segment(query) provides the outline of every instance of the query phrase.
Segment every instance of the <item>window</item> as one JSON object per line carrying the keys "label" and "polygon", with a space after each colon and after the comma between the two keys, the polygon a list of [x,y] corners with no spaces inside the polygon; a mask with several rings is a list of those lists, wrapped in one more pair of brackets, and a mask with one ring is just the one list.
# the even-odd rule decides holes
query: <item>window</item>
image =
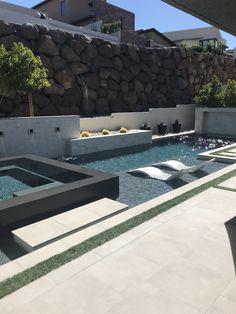
{"label": "window", "polygon": [[60,3],[60,8],[61,16],[65,16],[66,14],[66,1],[65,0],[61,0]]}

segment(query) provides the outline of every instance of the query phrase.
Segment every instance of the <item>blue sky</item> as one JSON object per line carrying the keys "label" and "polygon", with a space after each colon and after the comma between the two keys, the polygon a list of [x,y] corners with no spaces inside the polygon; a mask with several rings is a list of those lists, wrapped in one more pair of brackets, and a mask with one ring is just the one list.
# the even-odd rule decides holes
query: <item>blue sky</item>
{"label": "blue sky", "polygon": [[[149,28],[154,27],[161,32],[177,30],[191,28],[195,28],[208,26],[208,24],[183,12],[168,5],[160,0],[144,0],[146,1],[138,0],[108,0],[109,3],[113,4],[133,12],[136,14],[136,29],[145,28]],[[28,7],[31,7],[42,0],[8,0],[8,2]],[[228,46],[231,48],[236,47],[236,37],[222,31],[222,35],[227,41]]]}

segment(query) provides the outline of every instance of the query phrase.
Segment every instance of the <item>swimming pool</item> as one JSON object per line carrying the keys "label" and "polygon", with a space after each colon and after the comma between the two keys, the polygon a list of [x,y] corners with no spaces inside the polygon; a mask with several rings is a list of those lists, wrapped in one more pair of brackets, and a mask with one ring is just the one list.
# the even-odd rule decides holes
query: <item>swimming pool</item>
{"label": "swimming pool", "polygon": [[[126,204],[132,207],[159,196],[203,176],[221,169],[226,166],[226,164],[215,162],[197,173],[184,175],[182,178],[167,183],[160,181],[133,175],[127,173],[128,170],[150,165],[155,163],[172,159],[178,160],[188,165],[193,165],[202,162],[196,158],[198,154],[207,150],[225,146],[234,142],[234,139],[219,139],[208,137],[185,136],[171,140],[158,142],[151,145],[140,146],[132,148],[105,152],[73,158],[69,162],[97,170],[113,173],[119,176],[120,182],[120,194],[117,200]],[[170,170],[162,169],[166,172],[171,173]]]}

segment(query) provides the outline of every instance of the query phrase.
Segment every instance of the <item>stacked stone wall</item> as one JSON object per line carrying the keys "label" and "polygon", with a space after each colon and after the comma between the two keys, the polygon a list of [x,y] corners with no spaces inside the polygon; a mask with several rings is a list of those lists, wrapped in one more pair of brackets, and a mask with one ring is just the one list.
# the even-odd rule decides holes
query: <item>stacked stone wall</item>
{"label": "stacked stone wall", "polygon": [[[0,43],[8,49],[12,46],[13,42],[21,42],[42,58],[43,63],[47,69],[51,87],[33,94],[33,98],[36,115],[60,115],[79,114],[84,116],[107,115],[113,112],[145,111],[154,107],[172,107],[178,104],[190,103],[202,84],[208,82],[215,73],[224,80],[231,79],[236,79],[236,60],[210,54],[200,54],[186,48],[162,48],[154,49],[125,45],[117,45],[98,39],[90,39],[82,35],[74,35],[58,30],[49,30],[44,26],[33,26],[28,24],[21,26],[0,22]],[[0,104],[0,117],[23,116],[28,115],[26,103],[27,98],[12,91]]]}

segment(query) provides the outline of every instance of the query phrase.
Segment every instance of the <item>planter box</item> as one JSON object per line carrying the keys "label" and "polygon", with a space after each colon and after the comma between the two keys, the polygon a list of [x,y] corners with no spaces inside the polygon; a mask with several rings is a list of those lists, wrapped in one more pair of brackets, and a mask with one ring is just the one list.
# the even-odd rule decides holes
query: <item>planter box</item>
{"label": "planter box", "polygon": [[236,136],[236,108],[214,108],[200,107],[196,107],[195,123],[195,127],[196,133],[201,134],[217,135],[230,136]]}
{"label": "planter box", "polygon": [[127,132],[129,133],[121,134],[119,133],[106,136],[97,136],[86,138],[77,138],[69,140],[69,148],[71,156],[75,156],[93,153],[110,150],[135,146],[144,144],[148,144],[152,143],[152,131],[132,130]]}

